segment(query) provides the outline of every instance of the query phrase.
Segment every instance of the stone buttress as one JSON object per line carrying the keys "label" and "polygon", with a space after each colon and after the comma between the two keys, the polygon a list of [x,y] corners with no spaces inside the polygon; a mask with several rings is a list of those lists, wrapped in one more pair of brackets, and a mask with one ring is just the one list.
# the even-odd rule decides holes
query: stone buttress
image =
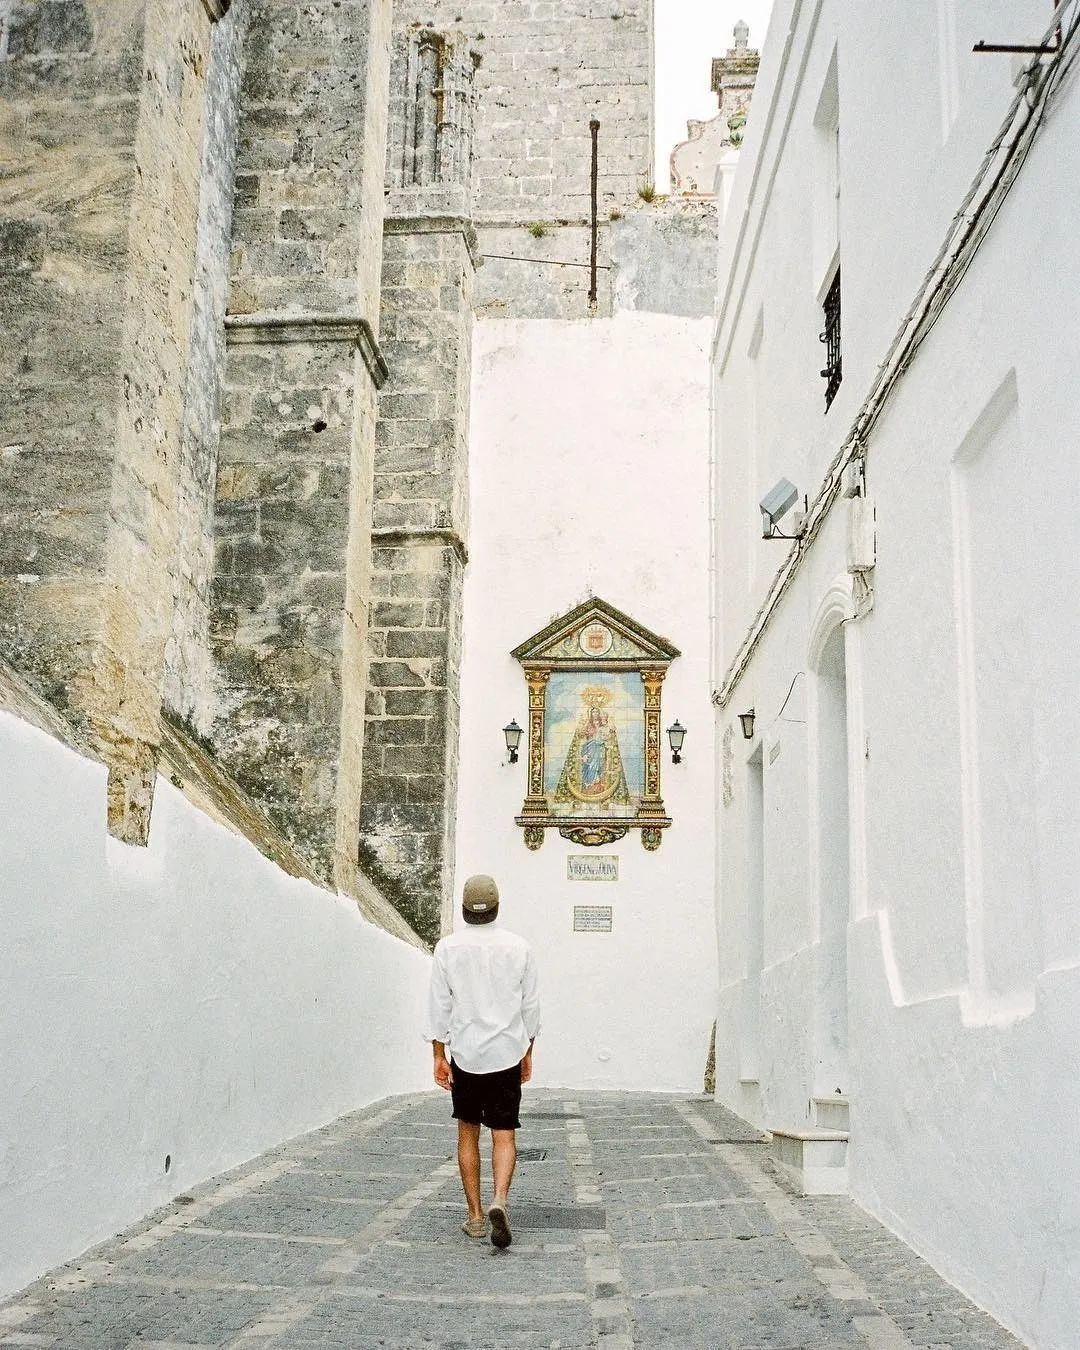
{"label": "stone buttress", "polygon": [[146,842],[160,742],[160,702],[180,529],[177,513],[187,363],[193,329],[200,186],[212,55],[228,22],[216,25],[207,5],[187,0],[71,0],[63,4],[0,5],[0,92],[8,113],[0,133],[7,173],[0,203],[0,358],[4,387],[0,408],[0,654],[32,693],[61,713],[73,739],[109,765],[108,828],[130,843]]}
{"label": "stone buttress", "polygon": [[471,153],[475,56],[461,36],[455,41],[415,24],[395,30],[387,163],[387,212],[384,229],[381,333],[390,374],[379,394],[372,527],[374,568],[368,641],[370,656],[360,840],[360,866],[422,936],[434,942],[449,917],[457,778],[463,571],[466,563],[468,418],[475,239],[471,221]]}
{"label": "stone buttress", "polygon": [[377,343],[391,0],[351,0],[302,4],[260,0],[252,5],[242,92],[226,337],[225,389],[213,516],[214,557],[209,622],[211,704],[192,711],[193,721],[227,771],[327,883],[355,892],[370,573],[370,515],[376,391],[387,371]]}

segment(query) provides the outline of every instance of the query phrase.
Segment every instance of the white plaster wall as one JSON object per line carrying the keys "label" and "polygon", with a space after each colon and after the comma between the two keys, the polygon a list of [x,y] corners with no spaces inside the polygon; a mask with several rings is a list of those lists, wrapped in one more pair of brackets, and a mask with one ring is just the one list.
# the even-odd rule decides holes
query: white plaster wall
{"label": "white plaster wall", "polygon": [[[844,627],[848,674],[850,924],[847,931],[851,1193],[1031,1345],[1061,1350],[1080,1344],[1080,1188],[1075,1122],[1080,1116],[1076,1047],[1080,1016],[1080,706],[1076,598],[1080,588],[1080,524],[1070,498],[1080,426],[1073,365],[1080,346],[1080,264],[1072,241],[1080,202],[1080,90],[1074,78],[1058,102],[989,236],[868,443],[867,487],[877,509],[874,612]],[[1010,99],[1010,68],[969,52],[975,38],[1006,28],[1034,38],[1048,18],[1042,5],[942,4],[955,20],[954,82],[946,109],[936,26],[912,27],[898,8],[787,1],[777,6],[727,222],[723,255],[732,271],[714,364],[718,585],[721,597],[715,664],[724,671],[787,546],[762,541],[754,504],[782,473],[813,495]],[[815,617],[846,566],[843,503],[808,554],[717,728],[755,706],[756,741],[733,740],[734,801],[720,812],[718,1096],[768,1127],[811,1124],[810,1095],[830,1089],[813,1077],[823,964],[815,749],[818,727],[810,657]],[[813,218],[798,202],[812,198],[814,107],[834,49],[839,59],[844,382],[829,414],[823,415]],[[745,996],[746,759],[765,746],[766,969],[762,977],[760,1083],[740,1082],[738,1054]],[[779,734],[783,753],[770,764],[769,747]]]}
{"label": "white plaster wall", "polygon": [[429,1058],[419,1038],[429,958],[360,919],[354,904],[284,874],[242,839],[205,817],[163,779],[158,782],[149,848],[141,851],[108,838],[104,830],[105,770],[7,713],[0,712],[0,1004],[21,1010],[0,1036],[0,1294],[10,1292],[191,1186],[284,1140],[388,1094],[419,1090],[430,1083]]}
{"label": "white plaster wall", "polygon": [[[707,367],[708,320],[624,312],[612,320],[550,321],[480,320],[475,331],[471,446],[471,537],[466,590],[456,887],[474,871],[495,875],[503,897],[503,922],[532,941],[540,966],[544,1024],[536,1052],[537,1082],[582,1087],[701,1090],[715,1002],[715,943],[711,885],[714,829],[712,718],[708,678]],[[550,831],[541,850],[529,853],[514,821],[526,791],[525,763],[506,765],[501,729],[512,717],[527,723],[527,688],[511,649],[593,593],[674,642],[683,655],[671,665],[663,693],[663,726],[679,718],[689,729],[682,765],[663,760],[662,792],[673,823],[657,853],[645,852],[635,829],[615,845],[583,850]],[[618,883],[566,881],[568,854],[618,854]],[[573,904],[611,904],[614,914],[611,934],[572,932]]]}

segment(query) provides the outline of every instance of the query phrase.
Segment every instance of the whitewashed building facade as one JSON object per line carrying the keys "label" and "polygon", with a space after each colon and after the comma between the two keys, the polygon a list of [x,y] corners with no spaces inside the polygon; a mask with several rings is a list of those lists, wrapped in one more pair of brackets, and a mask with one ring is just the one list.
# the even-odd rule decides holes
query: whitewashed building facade
{"label": "whitewashed building facade", "polygon": [[[1041,0],[852,7],[835,0],[777,0],[743,150],[721,233],[720,291],[713,347],[714,647],[719,782],[717,1097],[758,1124],[789,1134],[787,1157],[809,1163],[815,1130],[847,1131],[846,1182],[852,1195],[1033,1346],[1080,1344],[1080,1169],[1078,1159],[1080,987],[1080,738],[1079,535],[1072,471],[1080,423],[1074,367],[1080,335],[1080,261],[1074,235],[1080,208],[1080,107],[1073,0],[1058,8],[1061,30],[1044,36],[1053,8]],[[798,502],[775,526],[795,539],[764,538],[759,502],[781,478],[797,487]],[[843,1184],[843,1139],[825,1153],[821,1185]],[[1040,54],[973,51],[977,43],[1046,47]]]}

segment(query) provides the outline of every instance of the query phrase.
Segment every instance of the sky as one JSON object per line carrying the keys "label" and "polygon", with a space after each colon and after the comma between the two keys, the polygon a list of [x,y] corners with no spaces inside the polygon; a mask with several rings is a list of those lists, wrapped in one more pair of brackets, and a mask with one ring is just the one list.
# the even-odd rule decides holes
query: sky
{"label": "sky", "polygon": [[655,0],[656,48],[656,179],[658,191],[668,191],[667,166],[671,148],[686,137],[687,118],[707,119],[717,112],[716,99],[709,89],[711,58],[724,54],[733,43],[732,30],[741,17],[750,25],[749,46],[761,49],[773,0]]}

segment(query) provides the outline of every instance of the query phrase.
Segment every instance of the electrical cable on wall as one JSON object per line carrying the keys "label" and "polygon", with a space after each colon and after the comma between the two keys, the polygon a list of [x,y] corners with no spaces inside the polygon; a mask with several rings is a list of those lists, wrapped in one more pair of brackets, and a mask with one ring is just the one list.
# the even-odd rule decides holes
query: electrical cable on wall
{"label": "electrical cable on wall", "polygon": [[1080,28],[1080,0],[1065,0],[1043,40],[1046,45],[1060,31],[1060,39],[1047,56],[1034,59],[1024,72],[1024,79],[959,208],[940,247],[888,349],[850,431],[831,462],[807,511],[803,533],[794,543],[769,588],[712,701],[719,707],[726,707],[780,601],[796,575],[802,559],[825,522],[841,489],[844,470],[853,459],[866,455],[866,443],[896,387],[967,272],[1011,188],[1052,105],[1053,98],[1076,61]]}

